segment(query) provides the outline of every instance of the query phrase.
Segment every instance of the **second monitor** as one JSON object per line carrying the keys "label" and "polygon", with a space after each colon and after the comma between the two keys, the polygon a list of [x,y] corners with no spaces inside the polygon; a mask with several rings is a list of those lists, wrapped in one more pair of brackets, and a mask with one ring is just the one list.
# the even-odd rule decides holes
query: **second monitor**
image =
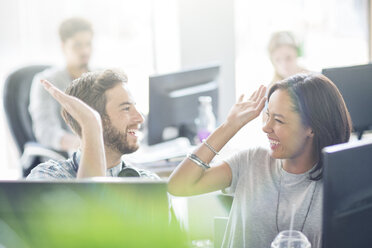
{"label": "second monitor", "polygon": [[163,132],[165,128],[170,127],[177,128],[180,132],[180,136],[189,136],[188,132],[193,128],[195,118],[198,116],[198,100],[199,96],[210,96],[212,99],[213,111],[216,117],[218,113],[218,79],[220,68],[217,64],[213,66],[202,67],[168,74],[152,76],[149,81],[149,95],[150,101],[148,123],[148,144],[152,145],[163,141]]}
{"label": "second monitor", "polygon": [[346,67],[323,69],[322,73],[333,81],[340,91],[344,99],[352,119],[354,131],[358,133],[359,139],[362,137],[363,131],[372,129],[372,64],[366,64],[364,65]]}
{"label": "second monitor", "polygon": [[366,247],[372,247],[372,227],[371,223],[372,219],[372,185],[371,181],[372,167],[372,140],[361,141],[330,146],[323,149],[324,167],[324,199],[323,222],[324,243],[322,247],[333,248]]}

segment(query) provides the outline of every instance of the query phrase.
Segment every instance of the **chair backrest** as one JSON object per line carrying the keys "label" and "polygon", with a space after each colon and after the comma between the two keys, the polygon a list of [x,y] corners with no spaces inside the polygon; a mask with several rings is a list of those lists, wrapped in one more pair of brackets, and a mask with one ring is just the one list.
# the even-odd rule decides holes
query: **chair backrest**
{"label": "chair backrest", "polygon": [[35,141],[35,139],[32,128],[32,121],[28,110],[30,89],[31,89],[32,82],[35,75],[49,67],[45,65],[34,65],[32,66],[28,66],[17,70],[11,73],[7,78],[4,85],[3,96],[4,106],[7,122],[11,132],[21,153],[24,151],[24,146],[26,142]]}

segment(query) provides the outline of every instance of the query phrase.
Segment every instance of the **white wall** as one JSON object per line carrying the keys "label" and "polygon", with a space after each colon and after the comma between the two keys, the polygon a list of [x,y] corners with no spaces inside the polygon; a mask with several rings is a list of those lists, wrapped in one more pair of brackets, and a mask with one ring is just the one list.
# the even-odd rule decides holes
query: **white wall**
{"label": "white wall", "polygon": [[186,68],[205,65],[215,62],[220,62],[222,68],[220,76],[221,80],[219,108],[219,121],[224,120],[230,108],[235,101],[235,61],[234,0],[201,0],[179,0],[178,8],[179,20],[180,59],[182,68]]}
{"label": "white wall", "polygon": [[181,69],[180,60],[180,44],[178,14],[178,2],[173,0],[154,0],[152,3],[153,12],[152,10],[152,21],[153,43],[154,72],[157,74],[162,74],[177,71]]}

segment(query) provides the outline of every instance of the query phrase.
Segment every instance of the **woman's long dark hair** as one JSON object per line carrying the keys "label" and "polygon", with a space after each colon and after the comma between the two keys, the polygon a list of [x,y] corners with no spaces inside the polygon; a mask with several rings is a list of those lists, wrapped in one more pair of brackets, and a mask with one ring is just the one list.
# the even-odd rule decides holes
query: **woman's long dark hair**
{"label": "woman's long dark hair", "polygon": [[269,89],[268,98],[277,90],[286,90],[290,95],[294,106],[294,110],[300,114],[303,125],[311,128],[314,131],[313,146],[314,155],[318,161],[316,166],[310,175],[310,180],[318,180],[322,178],[322,170],[323,166],[322,155],[322,149],[327,146],[348,142],[351,133],[352,127],[350,115],[348,111],[342,96],[333,82],[326,77],[320,74],[298,74],[281,81],[275,84]]}

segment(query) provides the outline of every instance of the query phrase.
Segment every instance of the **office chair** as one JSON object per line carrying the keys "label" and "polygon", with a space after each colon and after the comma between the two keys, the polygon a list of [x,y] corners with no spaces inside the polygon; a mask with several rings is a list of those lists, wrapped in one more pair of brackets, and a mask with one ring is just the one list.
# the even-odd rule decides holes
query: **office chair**
{"label": "office chair", "polygon": [[5,81],[3,93],[3,102],[8,126],[19,150],[21,154],[20,162],[23,172],[23,177],[27,176],[34,167],[47,159],[53,159],[57,160],[62,159],[66,159],[67,154],[55,151],[38,143],[35,138],[32,127],[32,121],[28,109],[30,91],[34,75],[50,67],[45,65],[34,65],[18,69],[10,74]]}

